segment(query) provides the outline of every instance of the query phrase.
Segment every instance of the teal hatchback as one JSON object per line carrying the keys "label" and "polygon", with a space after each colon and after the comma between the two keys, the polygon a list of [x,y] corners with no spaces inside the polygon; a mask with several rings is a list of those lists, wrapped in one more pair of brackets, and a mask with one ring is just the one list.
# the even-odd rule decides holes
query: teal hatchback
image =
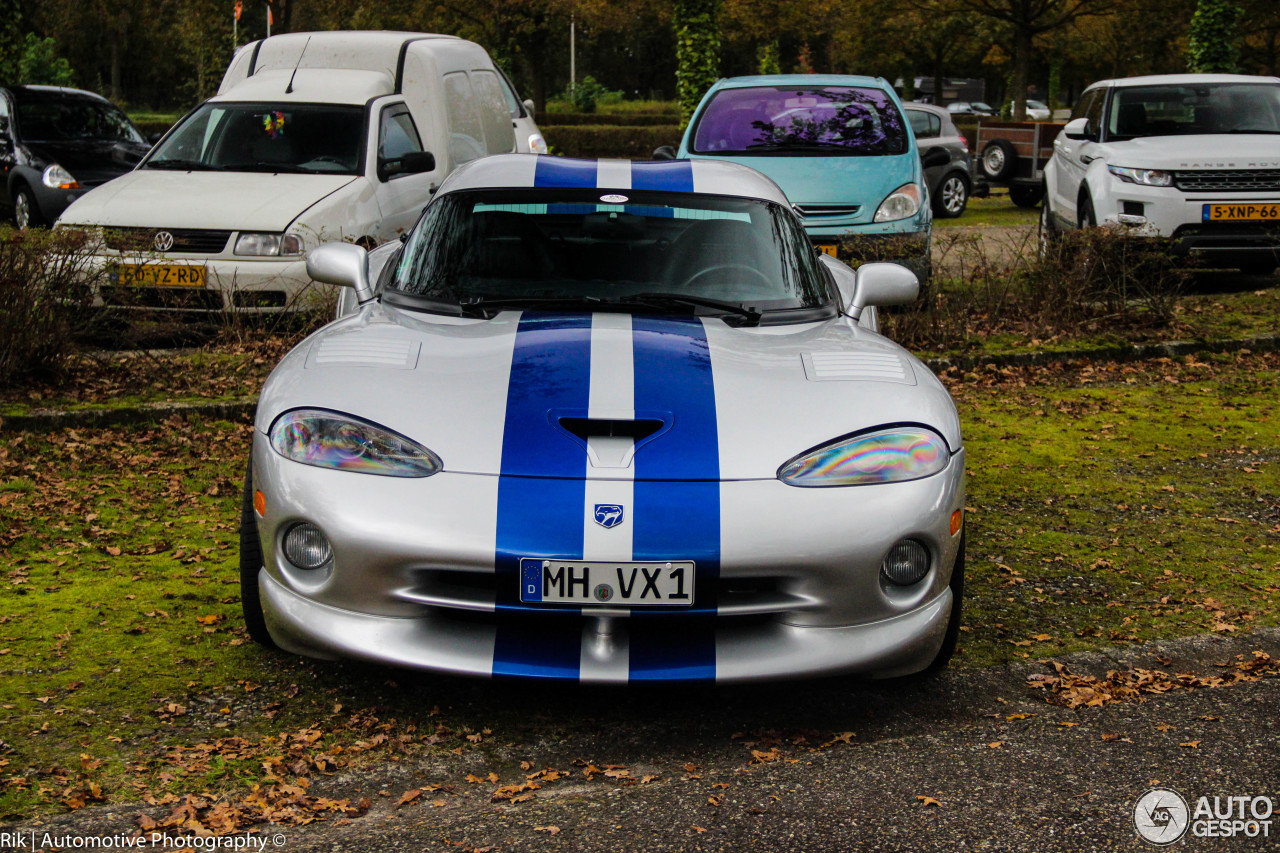
{"label": "teal hatchback", "polygon": [[924,282],[930,273],[931,211],[923,165],[911,129],[896,93],[884,79],[850,75],[772,75],[721,79],[707,92],[692,118],[676,156],[683,159],[710,158],[728,160],[754,168],[776,181],[801,215],[806,231],[816,248],[843,259],[892,260],[909,267]]}

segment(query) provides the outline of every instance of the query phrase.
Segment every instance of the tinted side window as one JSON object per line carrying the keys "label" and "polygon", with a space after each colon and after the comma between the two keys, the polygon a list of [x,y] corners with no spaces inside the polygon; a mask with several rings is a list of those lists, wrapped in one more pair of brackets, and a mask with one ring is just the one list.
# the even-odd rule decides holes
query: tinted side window
{"label": "tinted side window", "polygon": [[489,154],[509,153],[515,150],[515,140],[508,105],[504,99],[502,86],[497,75],[491,71],[485,70],[472,71],[471,76],[476,95],[486,143],[486,149]]}
{"label": "tinted side window", "polygon": [[1073,109],[1070,119],[1073,120],[1085,117],[1087,112],[1090,107],[1098,98],[1099,90],[1092,90],[1085,93],[1077,103]]}
{"label": "tinted side window", "polygon": [[463,164],[486,155],[482,123],[475,104],[471,85],[465,72],[453,72],[444,76],[446,111],[450,126],[450,155],[455,164]]}
{"label": "tinted side window", "polygon": [[1105,90],[1097,90],[1093,99],[1087,107],[1084,116],[1088,120],[1087,131],[1091,136],[1096,137],[1100,132],[1102,125],[1103,109],[1106,101]]}
{"label": "tinted side window", "polygon": [[913,132],[917,139],[936,138],[941,135],[941,121],[935,114],[921,110],[906,109]]}
{"label": "tinted side window", "polygon": [[385,108],[382,113],[378,149],[378,156],[383,159],[398,159],[409,153],[419,152],[423,150],[420,138],[408,109],[400,105]]}

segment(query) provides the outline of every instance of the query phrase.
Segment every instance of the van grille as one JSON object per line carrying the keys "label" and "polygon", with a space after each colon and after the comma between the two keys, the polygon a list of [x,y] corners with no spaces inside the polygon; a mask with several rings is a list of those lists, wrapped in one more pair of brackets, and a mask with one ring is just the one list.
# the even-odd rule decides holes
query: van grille
{"label": "van grille", "polygon": [[173,245],[167,252],[181,253],[219,254],[224,251],[232,232],[221,230],[193,229],[176,229],[125,227],[123,228],[110,228],[105,231],[104,238],[108,248],[122,251],[145,252],[156,251],[155,238],[158,233],[166,231],[173,236]]}

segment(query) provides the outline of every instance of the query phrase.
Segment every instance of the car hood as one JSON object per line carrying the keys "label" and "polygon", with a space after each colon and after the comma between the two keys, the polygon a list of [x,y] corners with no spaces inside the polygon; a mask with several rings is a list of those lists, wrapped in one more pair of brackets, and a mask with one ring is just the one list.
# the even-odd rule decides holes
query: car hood
{"label": "car hood", "polygon": [[87,175],[119,175],[132,170],[147,152],[149,147],[145,144],[99,140],[77,141],[37,141],[25,143],[25,147],[33,159],[47,164],[58,163],[79,179]]}
{"label": "car hood", "polygon": [[745,165],[763,173],[779,185],[791,202],[802,207],[817,205],[859,205],[858,221],[870,221],[879,205],[894,189],[917,178],[918,155],[912,153],[900,155],[883,156],[719,156],[715,158]]}
{"label": "car hood", "polygon": [[355,180],[354,176],[216,172],[180,172],[144,169],[131,172],[82,196],[63,213],[60,222],[71,224],[214,229],[281,232],[301,214],[317,202]]}
{"label": "car hood", "polygon": [[[713,318],[503,312],[490,321],[432,317],[375,304],[312,335],[284,359],[264,385],[255,421],[264,433],[281,413],[298,408],[321,408],[350,414],[410,437],[438,454],[448,472],[580,478],[599,463],[591,477],[658,480],[773,479],[781,465],[806,451],[852,433],[887,424],[920,423],[936,429],[955,450],[962,440],[954,405],[942,385],[924,365],[900,347],[844,317],[804,325],[738,328]],[[626,432],[629,424],[641,429],[632,457],[609,463],[595,435]]]}
{"label": "car hood", "polygon": [[1109,151],[1108,162],[1120,167],[1155,169],[1221,169],[1280,168],[1280,145],[1276,136],[1260,134],[1205,134],[1185,136],[1144,137],[1131,140],[1105,143]]}

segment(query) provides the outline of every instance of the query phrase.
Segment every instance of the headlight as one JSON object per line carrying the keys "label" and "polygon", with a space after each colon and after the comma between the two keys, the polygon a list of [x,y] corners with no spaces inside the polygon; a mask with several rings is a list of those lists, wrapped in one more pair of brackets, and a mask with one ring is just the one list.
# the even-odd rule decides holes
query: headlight
{"label": "headlight", "polygon": [[406,437],[347,415],[329,411],[301,409],[288,412],[278,418],[271,427],[269,437],[272,448],[283,457],[307,465],[392,477],[428,477],[440,471],[443,463],[434,453]]}
{"label": "headlight", "polygon": [[811,451],[785,464],[778,472],[779,479],[791,485],[806,487],[845,486],[909,481],[924,478],[942,471],[948,464],[950,452],[944,440],[934,432],[924,427],[904,426],[884,429],[844,439]]}
{"label": "headlight", "polygon": [[547,154],[549,150],[548,146],[543,137],[540,133],[529,134],[528,142],[532,153],[537,154]]}
{"label": "headlight", "polygon": [[244,232],[239,235],[233,250],[235,255],[256,256],[297,256],[303,254],[303,245],[301,237],[291,234]]}
{"label": "headlight", "polygon": [[881,222],[898,220],[914,216],[921,208],[922,196],[921,191],[918,185],[914,183],[908,183],[903,185],[895,190],[881,203],[874,216],[874,222]]}
{"label": "headlight", "polygon": [[1139,169],[1109,166],[1108,171],[1125,182],[1149,186],[1164,187],[1171,186],[1173,182],[1173,176],[1171,172],[1159,170]]}
{"label": "headlight", "polygon": [[54,164],[45,168],[42,174],[42,183],[49,188],[60,189],[77,189],[81,186],[78,182],[69,172],[59,165]]}

